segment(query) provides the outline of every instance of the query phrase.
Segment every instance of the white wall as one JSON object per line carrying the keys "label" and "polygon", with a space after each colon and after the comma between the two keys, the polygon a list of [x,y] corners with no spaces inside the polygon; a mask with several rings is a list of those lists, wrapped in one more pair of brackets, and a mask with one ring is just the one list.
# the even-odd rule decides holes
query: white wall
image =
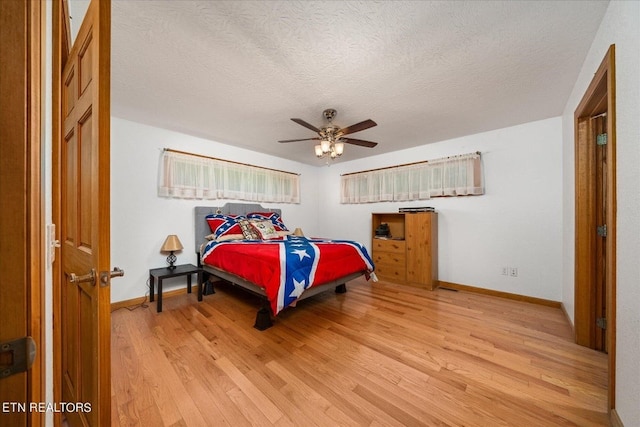
{"label": "white wall", "polygon": [[611,1],[563,113],[563,163],[564,167],[563,186],[564,198],[563,269],[563,301],[569,313],[573,316],[574,306],[574,214],[574,139],[573,114],[610,45],[615,43],[617,166],[617,264],[616,271],[617,283],[616,410],[625,426],[640,426],[640,364],[637,359],[640,352],[640,264],[637,259],[640,252],[640,18],[640,2]]}
{"label": "white wall", "polygon": [[[335,164],[323,169],[321,178],[326,190],[322,195],[320,223],[322,235],[363,241],[370,249],[371,212],[395,212],[402,206],[434,206],[439,213],[438,258],[439,280],[557,301],[561,301],[562,247],[562,220],[561,161],[562,125],[560,117],[469,136],[355,161]],[[352,205],[339,204],[340,184],[339,174],[466,153],[482,151],[486,193],[482,196],[439,198],[418,202],[383,203]],[[518,277],[502,276],[502,266],[517,267]]]}
{"label": "white wall", "polygon": [[[147,285],[149,269],[166,266],[166,254],[160,253],[160,247],[168,234],[177,234],[185,249],[177,254],[178,263],[196,263],[193,210],[193,206],[222,206],[228,201],[168,199],[157,196],[158,165],[163,148],[169,148],[284,170],[301,174],[301,204],[263,204],[264,207],[281,208],[285,223],[290,227],[302,227],[305,232],[314,232],[317,226],[318,201],[315,197],[318,168],[182,134],[140,124],[112,117],[111,134],[111,256],[112,264],[125,270],[125,277],[113,280],[111,290],[112,303],[142,296],[149,290]],[[164,290],[185,286],[185,278],[178,278],[163,282]]]}

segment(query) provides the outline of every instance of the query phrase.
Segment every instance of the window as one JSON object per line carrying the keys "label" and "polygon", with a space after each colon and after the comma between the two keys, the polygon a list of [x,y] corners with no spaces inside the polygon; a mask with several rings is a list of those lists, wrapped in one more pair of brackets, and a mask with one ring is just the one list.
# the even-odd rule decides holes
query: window
{"label": "window", "polygon": [[165,149],[161,161],[158,194],[163,197],[172,197],[194,199],[232,199],[262,202],[287,203],[300,203],[299,188],[299,175],[292,173],[187,153]]}
{"label": "window", "polygon": [[396,166],[342,175],[341,180],[341,203],[350,204],[389,201],[401,201],[424,200],[434,197],[471,195],[480,195],[485,193],[482,181],[481,160],[480,153],[467,154],[405,165]]}

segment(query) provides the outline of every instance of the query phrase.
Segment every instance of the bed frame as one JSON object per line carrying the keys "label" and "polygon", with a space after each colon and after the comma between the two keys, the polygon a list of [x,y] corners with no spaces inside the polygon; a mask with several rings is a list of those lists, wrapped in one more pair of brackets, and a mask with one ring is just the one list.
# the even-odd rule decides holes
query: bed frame
{"label": "bed frame", "polygon": [[[281,210],[265,208],[258,204],[228,203],[221,207],[201,206],[195,207],[195,249],[198,260],[198,267],[207,273],[240,288],[260,297],[263,303],[257,313],[254,327],[261,331],[267,329],[273,325],[271,308],[265,292],[261,287],[236,275],[211,266],[203,265],[200,258],[200,248],[205,239],[211,232],[206,221],[206,216],[211,214],[238,215],[245,215],[252,212],[275,212],[281,215]],[[346,282],[364,275],[365,270],[321,285],[314,286],[304,292],[300,298],[305,299],[334,288],[336,293],[346,293]],[[215,293],[211,280],[206,280],[206,275],[199,289],[201,293],[205,282],[212,289],[209,293]]]}

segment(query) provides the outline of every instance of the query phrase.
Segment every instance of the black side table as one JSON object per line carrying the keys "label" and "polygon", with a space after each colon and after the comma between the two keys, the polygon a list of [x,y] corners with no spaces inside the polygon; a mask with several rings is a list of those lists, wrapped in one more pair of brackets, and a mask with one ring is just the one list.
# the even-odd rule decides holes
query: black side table
{"label": "black side table", "polygon": [[192,283],[191,278],[192,274],[197,274],[198,296],[198,301],[202,301],[202,269],[199,268],[191,264],[185,264],[181,265],[178,265],[171,269],[167,267],[152,269],[149,270],[150,280],[150,301],[153,302],[155,298],[154,297],[155,279],[158,279],[158,291],[157,312],[162,312],[162,285],[163,279],[171,278],[181,276],[187,276],[187,290],[190,294],[192,290]]}

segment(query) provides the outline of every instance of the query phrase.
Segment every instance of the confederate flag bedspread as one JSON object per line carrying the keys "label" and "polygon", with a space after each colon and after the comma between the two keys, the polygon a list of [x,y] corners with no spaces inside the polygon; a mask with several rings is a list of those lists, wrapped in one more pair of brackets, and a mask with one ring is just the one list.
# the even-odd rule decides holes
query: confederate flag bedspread
{"label": "confederate flag bedspread", "polygon": [[359,243],[353,241],[339,240],[313,239],[293,235],[271,240],[236,240],[219,242],[211,241],[205,246],[202,256],[203,264],[212,266],[236,275],[261,287],[265,290],[274,315],[298,299],[305,290],[313,286],[320,285],[362,271],[368,276],[374,269],[373,263],[365,248]]}

